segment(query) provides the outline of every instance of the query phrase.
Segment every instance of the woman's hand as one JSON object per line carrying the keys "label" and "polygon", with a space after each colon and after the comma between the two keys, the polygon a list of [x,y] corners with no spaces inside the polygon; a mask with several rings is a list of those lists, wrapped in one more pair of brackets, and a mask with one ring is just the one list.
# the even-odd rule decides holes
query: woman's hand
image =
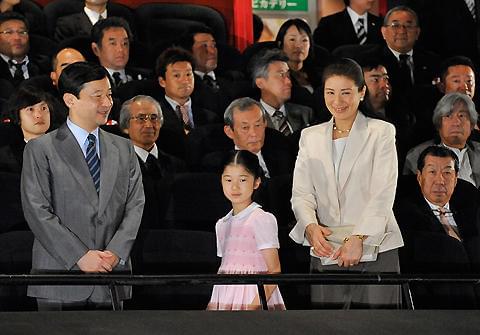
{"label": "woman's hand", "polygon": [[348,267],[353,266],[358,264],[361,258],[363,250],[363,240],[358,236],[354,235],[349,237],[347,241],[336,251],[332,258],[338,260],[338,266],[342,267]]}
{"label": "woman's hand", "polygon": [[323,257],[327,257],[331,256],[333,252],[333,248],[331,244],[325,239],[325,236],[331,235],[331,231],[327,228],[314,223],[307,225],[305,232],[306,237],[310,244],[313,252],[317,255]]}

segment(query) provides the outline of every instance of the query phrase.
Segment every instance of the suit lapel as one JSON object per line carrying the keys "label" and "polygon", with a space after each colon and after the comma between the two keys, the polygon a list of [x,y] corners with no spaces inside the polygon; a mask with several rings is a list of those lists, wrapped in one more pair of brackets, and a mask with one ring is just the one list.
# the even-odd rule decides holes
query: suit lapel
{"label": "suit lapel", "polygon": [[294,131],[302,128],[302,125],[300,120],[302,119],[301,115],[301,111],[300,111],[289,103],[285,103],[285,109],[288,123],[293,130]]}
{"label": "suit lapel", "polygon": [[476,150],[479,150],[471,143],[467,143],[467,148],[468,146],[467,152],[471,168],[472,168],[472,172],[473,178],[477,187],[480,185],[480,178],[478,177],[480,174],[480,170],[479,172],[480,167],[479,165],[480,163],[476,157]]}
{"label": "suit lapel", "polygon": [[[333,156],[333,142],[332,138],[333,124],[333,117],[325,125],[327,126],[322,129],[322,134],[320,134],[318,146],[319,150],[321,150],[321,155],[320,153],[321,161],[325,162],[323,167],[325,175],[327,180],[335,181],[336,179],[334,167]],[[326,189],[332,189],[334,192],[334,194],[329,194],[330,199],[338,199],[338,187],[329,187]]]}
{"label": "suit lapel", "polygon": [[81,188],[85,193],[92,206],[97,207],[98,205],[98,196],[84,156],[82,151],[78,143],[66,124],[66,123],[60,127],[55,138],[54,143],[60,153],[60,155],[67,162],[66,165]]}
{"label": "suit lapel", "polygon": [[345,148],[343,154],[340,166],[338,187],[339,193],[341,193],[350,175],[352,169],[357,159],[361,153],[365,142],[368,137],[368,128],[367,121],[365,117],[359,111],[350,131]]}
{"label": "suit lapel", "polygon": [[102,130],[99,130],[100,144],[100,162],[101,166],[100,177],[99,210],[98,212],[99,216],[102,214],[106,207],[111,196],[117,177],[119,162],[119,153],[118,149],[111,140],[109,136]]}

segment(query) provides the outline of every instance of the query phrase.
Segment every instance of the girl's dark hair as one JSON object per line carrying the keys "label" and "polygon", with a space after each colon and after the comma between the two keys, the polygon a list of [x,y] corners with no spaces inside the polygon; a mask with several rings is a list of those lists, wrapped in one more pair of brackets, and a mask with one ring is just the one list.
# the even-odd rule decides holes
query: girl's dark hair
{"label": "girl's dark hair", "polygon": [[366,85],[364,78],[363,71],[360,65],[352,59],[348,58],[340,58],[326,66],[323,73],[322,78],[323,85],[327,79],[333,76],[343,76],[348,78],[352,80],[360,91]]}
{"label": "girl's dark hair", "polygon": [[10,119],[13,124],[20,125],[20,110],[26,107],[34,105],[39,103],[43,101],[47,103],[50,113],[50,123],[52,126],[53,120],[52,97],[47,93],[36,88],[26,85],[19,87],[15,92],[9,99],[7,103],[6,116]]}
{"label": "girl's dark hair", "polygon": [[225,169],[229,165],[240,165],[244,167],[249,173],[253,175],[255,179],[263,177],[263,171],[259,163],[258,157],[254,154],[246,150],[232,150],[227,156],[225,160],[223,165]]}

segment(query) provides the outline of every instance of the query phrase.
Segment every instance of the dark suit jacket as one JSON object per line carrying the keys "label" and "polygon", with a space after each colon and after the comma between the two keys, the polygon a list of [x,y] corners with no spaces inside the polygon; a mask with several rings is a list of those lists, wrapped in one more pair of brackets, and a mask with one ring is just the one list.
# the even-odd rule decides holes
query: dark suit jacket
{"label": "dark suit jacket", "polygon": [[[400,254],[402,272],[409,273],[478,273],[480,262],[480,221],[478,215],[479,202],[478,191],[474,186],[462,180],[458,180],[457,186],[449,204],[459,231],[462,242],[447,235],[441,224],[425,200],[414,177],[400,179],[403,189],[406,183],[410,185],[410,190],[396,200],[394,208],[395,214],[404,239],[405,245]],[[475,294],[471,287],[449,284],[442,286],[419,285],[413,287],[414,298],[416,296],[418,307],[443,308],[470,308],[476,305]]]}
{"label": "dark suit jacket", "polygon": [[[313,123],[314,119],[313,114],[313,110],[309,107],[297,104],[289,103],[285,103],[285,108],[288,122],[294,132],[298,131],[304,128],[309,126]],[[267,112],[267,126],[271,128],[275,128],[272,119]]]}
{"label": "dark suit jacket", "polygon": [[[111,134],[99,129],[101,171],[100,176],[100,192],[97,194],[83,153],[74,136],[65,123],[59,129],[31,141],[25,147],[22,174],[22,201],[25,217],[35,237],[32,255],[32,273],[75,271],[79,271],[77,262],[89,250],[110,250],[126,263],[121,262],[116,266],[115,271],[131,271],[130,254],[140,224],[144,203],[144,196],[139,165],[132,145],[129,140]],[[108,288],[101,286],[30,286],[27,293],[31,296],[68,301],[85,300],[93,294],[100,301],[110,301]],[[118,292],[121,300],[131,297],[131,289],[127,287],[119,287]]]}
{"label": "dark suit jacket", "polygon": [[[413,74],[415,86],[431,85],[433,79],[438,75],[439,57],[435,54],[420,48],[414,47],[413,52],[413,61],[414,67]],[[372,53],[377,53],[377,58],[379,54],[381,62],[387,69],[390,81],[392,87],[393,95],[398,95],[401,97],[409,91],[400,85],[400,68],[399,61],[386,45],[382,47],[372,49]]]}
{"label": "dark suit jacket", "polygon": [[0,145],[0,171],[2,172],[15,173],[20,174],[22,170],[23,158],[23,152],[25,147],[25,143],[22,131],[19,126],[6,124],[1,127],[0,131],[2,132],[1,136]]}
{"label": "dark suit jacket", "polygon": [[[37,64],[37,63],[31,55],[29,55],[29,62],[27,66],[29,75],[31,77],[45,73],[45,70],[42,65]],[[0,78],[4,78],[10,82],[14,85],[16,85],[16,84],[13,79],[13,77],[10,71],[8,63],[3,60],[3,58],[0,58]]]}
{"label": "dark suit jacket", "polygon": [[[183,123],[177,115],[175,111],[165,98],[165,95],[161,95],[159,98],[157,95],[157,99],[161,105],[164,118],[164,123],[162,128],[170,129],[176,132],[180,133],[185,134],[183,127]],[[212,124],[220,121],[219,116],[215,114],[215,113],[200,106],[198,100],[192,97],[192,108],[193,120],[195,127],[208,124]]]}
{"label": "dark suit jacket", "polygon": [[[313,39],[315,43],[331,51],[332,51],[339,46],[349,44],[358,44],[359,42],[356,32],[356,30],[346,9],[343,10],[343,11],[324,17],[319,21],[318,25],[313,34]],[[380,31],[382,24],[382,19],[372,14],[368,13],[368,18],[367,39],[366,43],[371,44],[380,44],[383,40]]]}
{"label": "dark suit jacket", "polygon": [[195,84],[194,92],[192,93],[192,97],[198,100],[202,107],[216,113],[223,120],[223,114],[227,106],[235,99],[244,96],[250,96],[252,90],[250,82],[243,79],[235,78],[228,78],[221,76],[216,73],[216,81],[219,87],[219,91],[215,91],[203,82],[199,75],[195,74],[194,76]]}
{"label": "dark suit jacket", "polygon": [[480,62],[479,56],[480,46],[479,40],[480,36],[480,25],[477,20],[480,16],[480,1],[475,0],[476,8],[477,23],[473,18],[464,0],[410,0],[408,5],[417,12],[422,29],[418,43],[425,48],[439,54],[444,58],[451,56],[460,55],[470,57],[478,66]]}
{"label": "dark suit jacket", "polygon": [[[90,37],[91,28],[93,26],[82,8],[80,12],[58,18],[55,29],[54,36],[54,40],[61,41],[72,37],[81,36]],[[128,22],[131,29],[134,32],[133,14],[129,13],[128,9],[121,5],[113,3],[107,3],[107,13],[108,17],[116,16],[124,18]]]}

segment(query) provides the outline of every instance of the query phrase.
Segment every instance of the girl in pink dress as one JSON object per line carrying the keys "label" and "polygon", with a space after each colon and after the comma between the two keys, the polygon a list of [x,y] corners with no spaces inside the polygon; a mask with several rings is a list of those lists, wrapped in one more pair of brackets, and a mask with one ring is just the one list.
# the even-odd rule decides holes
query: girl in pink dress
{"label": "girl in pink dress", "polygon": [[[217,254],[222,260],[218,274],[256,274],[279,273],[281,269],[278,253],[279,246],[276,220],[273,215],[262,210],[261,206],[252,201],[252,194],[260,185],[262,171],[256,155],[244,150],[232,152],[226,162],[222,176],[222,185],[225,196],[231,201],[233,209],[224,217],[218,220],[216,225],[217,247]],[[261,309],[257,285],[214,285],[212,296],[207,308],[209,310],[252,310]],[[284,310],[285,306],[277,285],[265,285],[265,291],[269,310]]]}

